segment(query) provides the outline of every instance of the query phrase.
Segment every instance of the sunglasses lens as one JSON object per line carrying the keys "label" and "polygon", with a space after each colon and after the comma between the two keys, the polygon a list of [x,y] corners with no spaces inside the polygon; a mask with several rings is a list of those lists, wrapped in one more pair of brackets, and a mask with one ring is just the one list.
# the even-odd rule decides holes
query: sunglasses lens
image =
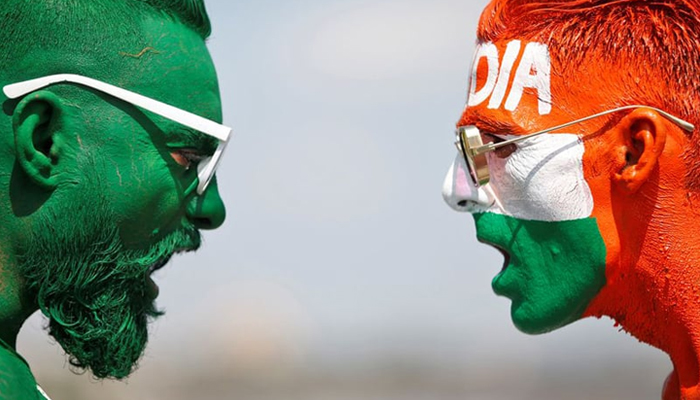
{"label": "sunglasses lens", "polygon": [[483,144],[480,133],[477,127],[473,126],[466,126],[458,128],[458,133],[463,154],[469,168],[472,179],[476,186],[488,184],[490,176],[487,161],[486,153],[474,155],[472,150],[480,148]]}
{"label": "sunglasses lens", "polygon": [[474,167],[472,158],[469,154],[470,149],[468,146],[468,142],[465,137],[464,133],[460,129],[459,139],[460,137],[460,147],[464,158],[467,164],[472,181],[476,184],[478,181],[476,175],[475,167]]}
{"label": "sunglasses lens", "polygon": [[197,192],[199,195],[203,194],[207,187],[213,176],[213,172],[211,163],[213,158],[209,157],[199,162],[198,167],[198,176],[199,184],[198,182]]}
{"label": "sunglasses lens", "polygon": [[197,192],[200,196],[203,194],[213,177],[217,169],[222,156],[228,142],[226,141],[221,141],[214,154],[210,157],[200,162],[198,166],[198,177],[199,183],[197,188]]}

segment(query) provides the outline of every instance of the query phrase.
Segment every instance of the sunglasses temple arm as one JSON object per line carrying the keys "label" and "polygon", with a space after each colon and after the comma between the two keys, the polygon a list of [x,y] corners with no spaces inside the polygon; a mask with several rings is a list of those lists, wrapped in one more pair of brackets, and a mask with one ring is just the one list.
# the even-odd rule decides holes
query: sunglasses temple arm
{"label": "sunglasses temple arm", "polygon": [[638,105],[632,105],[628,106],[625,106],[606,111],[583,118],[564,124],[523,136],[497,143],[490,143],[472,150],[473,155],[477,155],[491,151],[512,144],[518,143],[527,139],[561,129],[593,119],[620,111],[636,108],[648,108],[658,112],[663,116],[679,126],[679,127],[688,132],[692,132],[695,128],[693,124],[679,118],[657,108],[653,107]]}
{"label": "sunglasses temple arm", "polygon": [[192,113],[122,88],[88,77],[72,74],[57,74],[7,85],[3,87],[3,91],[8,98],[14,99],[36,90],[55,84],[67,82],[82,85],[110,95],[186,126],[208,134],[222,141],[228,141],[231,128],[222,125]]}

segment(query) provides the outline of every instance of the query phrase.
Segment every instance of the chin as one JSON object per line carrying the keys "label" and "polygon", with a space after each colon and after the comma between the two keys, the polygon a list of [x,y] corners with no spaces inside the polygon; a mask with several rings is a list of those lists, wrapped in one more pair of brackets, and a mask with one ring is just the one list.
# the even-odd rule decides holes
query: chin
{"label": "chin", "polygon": [[545,334],[570,324],[580,319],[581,313],[566,313],[563,309],[559,308],[550,309],[542,306],[537,307],[527,302],[519,302],[513,301],[511,308],[511,317],[514,324],[517,329],[525,334],[534,335]]}

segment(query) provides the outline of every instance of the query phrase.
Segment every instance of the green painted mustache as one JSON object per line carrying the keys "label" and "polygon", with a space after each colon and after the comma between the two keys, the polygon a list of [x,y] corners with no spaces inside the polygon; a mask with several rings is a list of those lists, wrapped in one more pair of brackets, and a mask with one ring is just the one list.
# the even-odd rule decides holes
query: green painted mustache
{"label": "green painted mustache", "polygon": [[149,274],[162,266],[177,252],[198,249],[202,241],[198,232],[195,228],[184,228],[171,233],[148,248],[138,250],[126,249],[120,239],[118,231],[110,215],[95,210],[81,214],[84,218],[69,225],[62,218],[60,225],[54,218],[48,219],[34,229],[33,241],[26,246],[19,258],[20,267],[25,277],[29,292],[44,315],[49,319],[48,330],[68,354],[70,365],[80,369],[90,369],[97,378],[124,378],[133,371],[146,346],[148,336],[147,327],[149,320],[163,314],[154,304],[147,279]]}

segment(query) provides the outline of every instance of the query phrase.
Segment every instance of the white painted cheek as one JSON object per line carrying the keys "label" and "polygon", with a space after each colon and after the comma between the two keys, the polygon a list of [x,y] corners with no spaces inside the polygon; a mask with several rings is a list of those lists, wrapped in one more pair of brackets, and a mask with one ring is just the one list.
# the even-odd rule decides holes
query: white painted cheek
{"label": "white painted cheek", "polygon": [[584,178],[582,161],[584,146],[577,135],[569,134],[550,134],[532,138],[518,145],[518,150],[504,159],[499,158],[492,154],[488,155],[491,175],[491,187],[502,209],[492,211],[527,220],[552,221],[575,220],[589,217],[593,209],[593,198],[589,187]]}
{"label": "white painted cheek", "polygon": [[449,169],[443,184],[443,197],[446,203],[456,211],[476,213],[487,211],[494,203],[494,199],[489,188],[477,188],[470,177],[466,163],[462,155],[458,154],[453,163]]}

